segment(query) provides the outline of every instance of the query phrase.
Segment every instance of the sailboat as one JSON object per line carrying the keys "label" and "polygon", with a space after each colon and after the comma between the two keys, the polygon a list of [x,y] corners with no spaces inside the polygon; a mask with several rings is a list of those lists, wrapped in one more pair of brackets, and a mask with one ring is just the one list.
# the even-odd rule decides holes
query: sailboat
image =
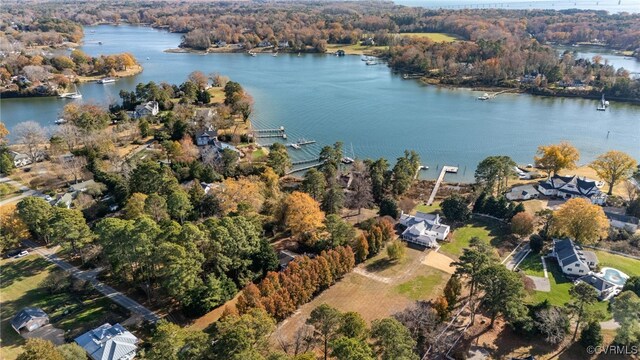
{"label": "sailboat", "polygon": [[602,97],[600,105],[597,108],[598,111],[605,111],[608,104],[607,100],[606,102],[605,99],[604,94],[602,94]]}
{"label": "sailboat", "polygon": [[82,95],[77,88],[77,87],[74,83],[74,86],[75,92],[70,94],[69,95],[68,97],[72,99],[78,99],[82,98]]}

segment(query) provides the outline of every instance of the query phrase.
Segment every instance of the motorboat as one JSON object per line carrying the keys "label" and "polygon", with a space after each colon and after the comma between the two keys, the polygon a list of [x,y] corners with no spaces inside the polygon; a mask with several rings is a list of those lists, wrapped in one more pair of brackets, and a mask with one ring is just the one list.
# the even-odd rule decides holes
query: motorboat
{"label": "motorboat", "polygon": [[102,84],[115,83],[115,78],[108,77],[97,80],[97,83]]}

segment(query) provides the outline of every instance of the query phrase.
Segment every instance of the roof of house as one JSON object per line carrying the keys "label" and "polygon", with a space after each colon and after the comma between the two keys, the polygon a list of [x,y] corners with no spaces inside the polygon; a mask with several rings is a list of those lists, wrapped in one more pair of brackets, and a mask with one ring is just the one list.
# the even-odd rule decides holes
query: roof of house
{"label": "roof of house", "polygon": [[585,178],[581,178],[575,175],[573,176],[565,176],[555,175],[548,180],[539,184],[546,189],[556,189],[563,192],[575,195],[578,195],[586,197],[590,197],[599,193],[596,181],[590,180]]}
{"label": "roof of house", "polygon": [[135,112],[146,111],[153,112],[158,106],[158,102],[156,101],[148,101],[148,102],[140,104],[135,107]]}
{"label": "roof of house", "polygon": [[112,325],[107,322],[99,327],[81,335],[74,340],[77,344],[83,348],[93,360],[118,360],[137,350],[137,346],[138,338],[119,324]]}
{"label": "roof of house", "polygon": [[616,287],[616,285],[611,283],[600,277],[592,274],[588,274],[577,279],[592,286],[601,293],[605,291]]}
{"label": "roof of house", "polygon": [[300,256],[300,255],[287,250],[281,250],[278,254],[279,263],[281,267],[283,267],[287,266],[289,262],[293,261],[295,258]]}
{"label": "roof of house", "polygon": [[96,183],[93,179],[85,181],[79,183],[73,184],[69,186],[69,190],[72,191],[83,191],[87,189],[87,188],[95,185]]}
{"label": "roof of house", "polygon": [[598,261],[597,256],[592,252],[587,251],[583,251],[579,246],[575,245],[573,241],[569,239],[563,239],[561,240],[554,240],[554,251],[558,260],[562,266],[566,266],[572,264],[576,262],[581,262],[588,266],[588,263],[597,263]]}
{"label": "roof of house", "polygon": [[27,307],[18,312],[11,321],[11,324],[14,329],[18,330],[27,325],[27,323],[35,319],[48,319],[48,316],[42,309],[33,307]]}
{"label": "roof of house", "polygon": [[640,221],[637,217],[609,212],[605,212],[606,216],[611,220],[617,221],[629,224],[639,225]]}
{"label": "roof of house", "polygon": [[217,135],[217,131],[213,130],[205,130],[207,131],[202,131],[197,133],[196,136],[197,137],[216,137]]}

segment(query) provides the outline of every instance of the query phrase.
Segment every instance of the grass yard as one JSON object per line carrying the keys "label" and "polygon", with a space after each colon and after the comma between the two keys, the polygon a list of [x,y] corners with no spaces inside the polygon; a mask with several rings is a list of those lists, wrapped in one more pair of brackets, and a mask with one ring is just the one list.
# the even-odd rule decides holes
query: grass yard
{"label": "grass yard", "polygon": [[343,312],[350,311],[359,312],[367,322],[389,316],[404,309],[414,303],[415,300],[426,300],[434,298],[441,294],[449,275],[441,271],[422,263],[426,252],[407,247],[405,259],[398,262],[385,262],[386,251],[382,250],[381,254],[369,260],[331,287],[320,294],[310,302],[300,307],[297,312],[279,324],[277,329],[271,337],[272,343],[277,346],[280,339],[290,340],[298,329],[302,326],[313,309],[324,303],[334,307]]}
{"label": "grass yard", "polygon": [[518,269],[522,270],[525,274],[533,276],[544,277],[544,271],[541,259],[539,254],[535,254],[531,253],[519,264]]}
{"label": "grass yard", "polygon": [[600,251],[596,250],[595,252],[598,258],[600,267],[610,267],[615,268],[625,273],[630,276],[640,276],[640,260],[638,260],[618,255],[609,253],[604,251]]}
{"label": "grass yard", "polygon": [[458,36],[453,34],[441,33],[397,33],[397,35],[405,37],[418,38],[423,38],[425,37],[430,39],[435,42],[452,42],[458,40],[462,40],[462,38]]}
{"label": "grass yard", "polygon": [[431,205],[421,204],[417,206],[414,210],[414,211],[418,212],[416,211],[427,213],[431,213],[442,210],[441,209],[440,205],[442,201],[434,201]]}
{"label": "grass yard", "polygon": [[501,236],[505,233],[499,222],[490,220],[478,220],[474,219],[468,224],[463,227],[455,229],[450,237],[450,241],[443,244],[440,249],[441,252],[451,256],[457,259],[462,253],[464,248],[468,248],[472,238],[476,237],[485,242],[497,247],[501,240]]}
{"label": "grass yard", "polygon": [[[560,268],[555,260],[546,259],[547,268],[551,287],[551,291],[549,292],[534,291],[529,298],[527,302],[534,303],[538,303],[547,300],[552,305],[559,306],[563,306],[572,299],[571,298],[569,291],[574,284],[564,276]],[[595,304],[595,308],[605,314],[606,319],[610,319],[611,315],[608,310],[609,301],[602,302],[602,301]]]}
{"label": "grass yard", "polygon": [[423,300],[432,298],[437,293],[433,290],[444,282],[444,278],[448,277],[446,273],[439,271],[435,272],[426,276],[422,275],[418,276],[411,280],[403,283],[396,286],[395,290],[400,294],[408,297],[413,300]]}
{"label": "grass yard", "polygon": [[68,331],[67,336],[73,337],[98,325],[108,319],[120,321],[124,318],[116,313],[119,307],[103,296],[80,300],[74,297],[68,292],[57,294],[50,294],[42,283],[52,271],[59,271],[55,266],[37,255],[30,255],[19,260],[5,259],[0,262],[0,291],[1,295],[0,312],[0,325],[1,337],[0,358],[5,360],[14,359],[22,352],[22,347],[25,343],[24,339],[11,328],[10,321],[16,312],[25,307],[40,307],[49,315],[51,323],[56,327]]}

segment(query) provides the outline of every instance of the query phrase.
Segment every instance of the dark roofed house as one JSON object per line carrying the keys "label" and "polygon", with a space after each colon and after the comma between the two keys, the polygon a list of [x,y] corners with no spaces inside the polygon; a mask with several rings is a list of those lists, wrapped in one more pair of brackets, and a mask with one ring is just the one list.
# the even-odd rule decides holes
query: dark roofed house
{"label": "dark roofed house", "polygon": [[551,255],[556,258],[560,267],[565,275],[574,276],[583,276],[588,274],[595,268],[598,263],[597,255],[590,251],[585,251],[579,246],[569,239],[553,239],[553,249]]}
{"label": "dark roofed house", "polygon": [[302,255],[286,250],[281,250],[278,254],[279,265],[279,269],[282,270],[286,269],[286,268],[290,262],[301,256]]}
{"label": "dark roofed house", "polygon": [[576,197],[589,199],[593,204],[604,205],[607,195],[599,190],[603,183],[576,176],[566,176],[554,175],[554,176],[545,181],[540,182],[538,186],[538,191],[547,196],[556,196],[565,199],[575,198]]}
{"label": "dark roofed house", "polygon": [[159,112],[159,103],[156,101],[148,101],[148,102],[138,105],[135,108],[133,115],[134,118],[137,119],[141,118],[145,116],[154,116],[158,114]]}
{"label": "dark roofed house", "polygon": [[213,129],[210,129],[196,133],[196,142],[197,146],[206,146],[214,143],[214,142],[217,138],[217,131]]}
{"label": "dark roofed house", "polygon": [[599,300],[607,300],[614,296],[619,291],[619,287],[603,278],[603,277],[591,274],[580,277],[575,282],[583,282],[592,286],[597,291]]}
{"label": "dark roofed house", "polygon": [[605,213],[610,222],[610,225],[615,228],[624,229],[633,233],[637,231],[640,225],[640,221],[637,217],[614,213],[605,211]]}
{"label": "dark roofed house", "polygon": [[33,331],[46,325],[49,323],[49,317],[42,309],[33,307],[28,307],[30,308],[25,308],[18,312],[11,321],[11,325],[15,331],[21,334]]}

